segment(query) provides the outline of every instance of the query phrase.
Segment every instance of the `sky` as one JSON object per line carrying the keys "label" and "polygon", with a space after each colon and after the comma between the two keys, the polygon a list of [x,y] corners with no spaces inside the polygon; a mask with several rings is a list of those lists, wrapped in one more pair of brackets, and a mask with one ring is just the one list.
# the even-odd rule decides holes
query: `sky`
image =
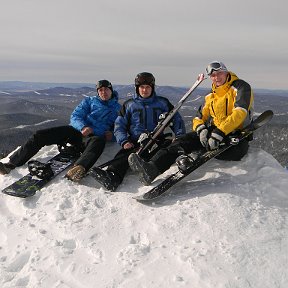
{"label": "sky", "polygon": [[[152,72],[156,78],[156,84],[189,87],[194,83],[199,73],[203,73],[210,62],[217,60],[224,62],[228,68],[250,84],[253,88],[288,89],[288,83],[286,79],[286,66],[288,62],[288,39],[287,34],[288,22],[287,13],[288,5],[286,0],[265,1],[259,0],[244,0],[237,2],[226,0],[213,1],[207,0],[198,1],[192,0],[147,0],[143,1],[127,0],[81,0],[0,0],[1,5],[0,14],[0,81],[14,80],[40,82],[94,83],[100,79],[108,79],[115,84],[132,84],[137,73],[144,71]],[[207,79],[202,86],[210,87],[211,82]]]}
{"label": "sky", "polygon": [[[210,288],[277,288],[288,288],[288,214],[287,171],[268,153],[258,148],[251,147],[248,153],[240,162],[212,160],[181,181],[164,196],[148,204],[138,203],[133,197],[147,191],[175,170],[175,166],[160,176],[148,187],[142,186],[133,172],[128,172],[117,192],[109,193],[99,186],[94,179],[88,177],[78,184],[59,176],[34,196],[24,199],[10,196],[0,193],[0,288],[20,287],[25,288],[148,288],[189,288],[193,287]],[[0,177],[0,191],[27,172],[27,164],[14,170],[8,175]],[[57,152],[56,145],[43,148],[36,157],[41,161],[45,161]],[[107,146],[98,162],[111,160],[111,151],[116,152],[119,148],[114,142],[114,146]]]}

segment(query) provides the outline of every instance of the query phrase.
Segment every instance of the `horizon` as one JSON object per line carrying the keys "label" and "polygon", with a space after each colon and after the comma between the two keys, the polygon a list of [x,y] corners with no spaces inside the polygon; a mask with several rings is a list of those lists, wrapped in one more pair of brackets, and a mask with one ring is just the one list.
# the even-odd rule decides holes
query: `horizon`
{"label": "horizon", "polygon": [[[39,81],[33,81],[13,80],[0,80],[0,89],[4,90],[8,88],[3,88],[2,89],[1,84],[10,83],[12,84],[13,82],[17,83],[43,85],[51,85],[54,87],[40,88],[34,88],[37,90],[47,89],[51,88],[55,88],[59,87],[75,89],[83,87],[94,87],[96,83],[82,82],[59,82]],[[257,88],[252,87],[252,90],[257,91],[255,90],[275,91],[284,92],[288,92],[288,87],[287,89],[283,88],[283,89],[270,88],[266,88],[256,87]],[[189,86],[184,86],[168,85],[170,84],[164,85],[159,85],[155,84],[156,88],[159,87],[164,87],[185,88],[189,88]],[[125,84],[113,83],[113,86],[128,86],[132,85],[133,86],[135,84],[131,83]],[[210,86],[202,87],[200,86],[196,88],[199,89],[208,89],[212,87]],[[79,87],[74,87],[56,86],[59,85],[68,85],[72,86],[79,85]],[[28,91],[32,91],[35,89],[31,88],[31,90],[25,90]],[[17,89],[12,91],[17,92]],[[87,86],[80,86],[82,85],[89,85]]]}

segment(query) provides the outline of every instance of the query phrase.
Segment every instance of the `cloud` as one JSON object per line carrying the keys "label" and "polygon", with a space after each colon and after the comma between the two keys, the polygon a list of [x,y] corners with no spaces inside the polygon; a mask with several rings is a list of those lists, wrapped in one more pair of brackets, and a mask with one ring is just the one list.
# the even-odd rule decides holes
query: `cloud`
{"label": "cloud", "polygon": [[111,75],[115,81],[123,84],[144,68],[160,75],[161,81],[175,85],[190,85],[191,76],[201,72],[211,60],[219,59],[241,72],[246,72],[249,79],[255,81],[256,86],[265,84],[265,88],[288,88],[284,75],[277,75],[277,86],[274,72],[267,71],[267,60],[277,71],[282,71],[287,57],[288,42],[285,37],[287,26],[286,14],[287,3],[283,0],[278,1],[276,6],[274,2],[251,1],[245,0],[232,6],[230,1],[223,0],[216,3],[206,0],[198,2],[187,0],[178,1],[150,0],[140,3],[130,0],[115,1],[89,0],[82,2],[74,0],[54,0],[48,1],[26,0],[13,0],[2,3],[0,22],[1,32],[0,65],[0,76],[5,80],[15,80],[46,81],[63,81],[67,82],[81,80],[88,83],[97,74]]}

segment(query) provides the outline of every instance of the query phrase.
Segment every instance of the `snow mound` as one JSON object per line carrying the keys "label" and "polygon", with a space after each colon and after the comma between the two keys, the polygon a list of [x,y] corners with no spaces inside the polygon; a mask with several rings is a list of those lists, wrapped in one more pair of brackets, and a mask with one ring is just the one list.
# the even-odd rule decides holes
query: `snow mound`
{"label": "snow mound", "polygon": [[[147,287],[151,288],[188,287],[214,288],[233,287],[241,288],[288,287],[288,214],[287,171],[269,154],[257,148],[250,148],[248,155],[239,162],[228,162],[212,160],[190,175],[171,190],[152,204],[144,205],[133,200],[132,196],[146,192],[150,187],[143,187],[132,172],[128,173],[118,192],[111,193],[104,190],[92,179],[88,177],[80,184],[70,182],[61,176],[57,178],[31,198],[22,199],[0,194],[0,282],[2,288],[23,287],[88,288],[92,287],[121,288]],[[0,190],[5,187],[27,172],[27,166],[22,166],[6,176],[0,176]],[[57,152],[55,147],[47,147],[38,152],[38,159],[45,161]],[[118,149],[117,145],[109,145],[98,163],[109,160]],[[171,171],[176,167],[172,167],[168,172],[156,179],[156,184]]]}

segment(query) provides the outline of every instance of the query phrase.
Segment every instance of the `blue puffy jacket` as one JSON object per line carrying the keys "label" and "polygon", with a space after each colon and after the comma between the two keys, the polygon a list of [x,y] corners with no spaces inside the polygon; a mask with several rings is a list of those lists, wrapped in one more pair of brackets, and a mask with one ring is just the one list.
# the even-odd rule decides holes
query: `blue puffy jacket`
{"label": "blue puffy jacket", "polygon": [[[115,122],[114,134],[116,138],[117,143],[123,146],[126,142],[130,141],[136,143],[141,133],[148,132],[152,132],[157,125],[159,121],[159,116],[163,113],[168,112],[174,107],[167,98],[159,96],[154,92],[152,96],[148,98],[143,98],[136,94],[134,95],[132,99],[127,100],[122,106],[120,113]],[[172,127],[171,127],[176,136],[182,135],[186,133],[184,122],[180,114],[177,112],[173,118]]]}
{"label": "blue puffy jacket", "polygon": [[79,131],[80,131],[85,127],[91,127],[93,130],[95,135],[104,137],[106,131],[113,131],[115,119],[117,118],[121,106],[118,102],[118,95],[117,91],[113,91],[112,98],[107,101],[103,101],[98,95],[87,97],[75,108],[71,115],[70,120],[70,125]]}

